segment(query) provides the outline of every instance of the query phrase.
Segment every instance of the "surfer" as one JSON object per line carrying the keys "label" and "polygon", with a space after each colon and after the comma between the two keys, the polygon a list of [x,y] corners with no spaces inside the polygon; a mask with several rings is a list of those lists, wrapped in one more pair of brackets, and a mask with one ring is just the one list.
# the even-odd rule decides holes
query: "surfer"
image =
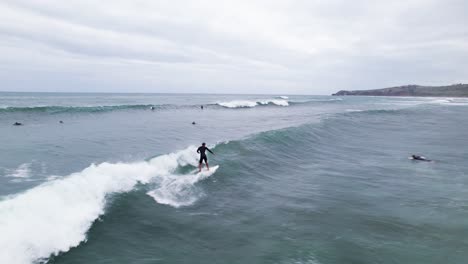
{"label": "surfer", "polygon": [[422,156],[416,155],[413,154],[411,157],[411,159],[416,160],[422,161],[426,161],[430,162],[432,160],[426,159],[426,158]]}
{"label": "surfer", "polygon": [[202,164],[204,160],[207,168],[208,171],[209,169],[209,167],[206,154],[205,152],[208,150],[211,154],[214,154],[206,145],[205,143],[202,143],[202,147],[201,145],[197,150],[197,154],[198,152],[200,154],[199,167],[199,172],[201,172]]}
{"label": "surfer", "polygon": [[17,126],[22,126],[23,124],[19,122],[16,122],[12,125]]}
{"label": "surfer", "polygon": [[205,109],[204,108],[202,104],[201,106],[201,110]]}

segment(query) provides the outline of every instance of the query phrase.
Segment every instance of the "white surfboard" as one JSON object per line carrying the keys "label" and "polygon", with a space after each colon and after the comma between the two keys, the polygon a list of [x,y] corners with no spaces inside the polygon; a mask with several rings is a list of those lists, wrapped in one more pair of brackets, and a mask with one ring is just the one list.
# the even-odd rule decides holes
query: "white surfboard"
{"label": "white surfboard", "polygon": [[206,170],[206,168],[202,168],[202,170],[201,172],[197,172],[195,175],[198,177],[202,178],[206,178],[210,176],[216,172],[216,171],[219,167],[219,165],[215,165],[217,166],[210,167],[210,170]]}

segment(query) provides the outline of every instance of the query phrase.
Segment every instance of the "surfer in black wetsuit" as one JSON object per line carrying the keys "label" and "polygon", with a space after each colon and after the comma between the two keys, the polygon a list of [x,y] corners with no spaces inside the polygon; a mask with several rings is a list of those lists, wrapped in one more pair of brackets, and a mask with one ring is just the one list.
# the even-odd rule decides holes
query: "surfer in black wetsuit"
{"label": "surfer in black wetsuit", "polygon": [[197,154],[198,152],[200,154],[199,167],[199,172],[201,172],[202,164],[204,160],[207,168],[208,171],[209,169],[209,167],[206,154],[205,152],[208,150],[211,154],[215,154],[208,148],[207,148],[205,143],[202,143],[202,147],[201,145],[197,150]]}

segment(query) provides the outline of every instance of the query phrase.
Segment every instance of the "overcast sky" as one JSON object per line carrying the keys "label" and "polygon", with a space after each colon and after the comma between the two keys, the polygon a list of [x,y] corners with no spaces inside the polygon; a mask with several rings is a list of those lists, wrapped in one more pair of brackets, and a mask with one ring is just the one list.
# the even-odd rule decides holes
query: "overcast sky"
{"label": "overcast sky", "polygon": [[232,0],[155,1],[131,0],[94,1],[82,0],[0,0],[0,91],[117,92],[171,92],[216,93],[321,94],[328,94],[343,89],[368,89],[407,84],[441,85],[468,81],[468,0],[399,0],[395,1],[357,0],[283,0]]}

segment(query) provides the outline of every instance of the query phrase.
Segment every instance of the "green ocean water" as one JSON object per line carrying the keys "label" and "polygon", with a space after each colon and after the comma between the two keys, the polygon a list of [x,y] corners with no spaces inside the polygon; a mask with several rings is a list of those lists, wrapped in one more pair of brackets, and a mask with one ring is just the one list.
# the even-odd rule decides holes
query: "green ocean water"
{"label": "green ocean water", "polygon": [[[468,100],[460,99],[293,96],[281,98],[268,95],[222,95],[2,94],[0,98],[0,133],[3,139],[0,162],[0,263],[313,263],[464,263],[467,258],[468,203],[468,138]],[[196,148],[204,140],[217,155],[209,156],[210,165],[220,165],[216,173],[200,176],[193,173],[197,163]],[[412,154],[424,155],[434,162],[418,162],[407,159]],[[12,126],[17,120],[24,126]]]}

